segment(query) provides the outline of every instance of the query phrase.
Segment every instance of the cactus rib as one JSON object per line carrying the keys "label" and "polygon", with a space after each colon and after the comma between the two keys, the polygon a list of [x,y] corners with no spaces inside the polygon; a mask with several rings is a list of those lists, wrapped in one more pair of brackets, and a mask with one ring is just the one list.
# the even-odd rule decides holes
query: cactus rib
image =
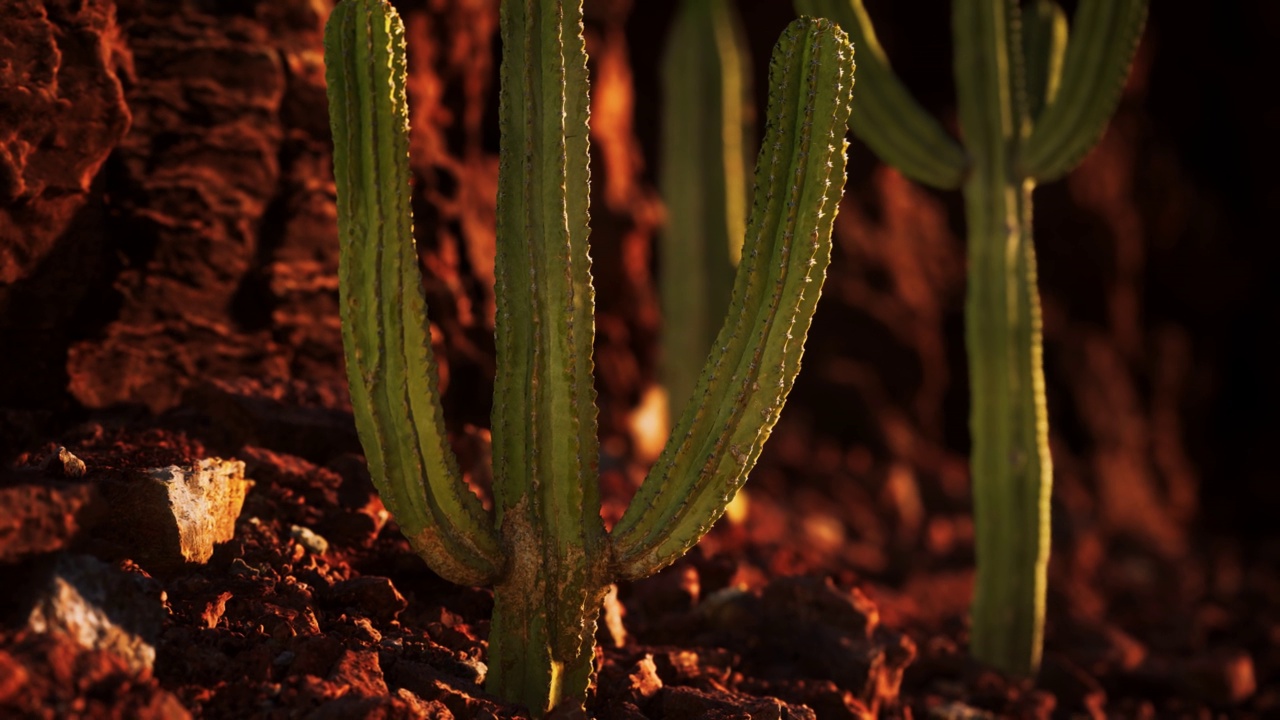
{"label": "cactus rib", "polygon": [[1082,0],[1075,14],[1065,52],[1062,75],[1057,94],[1037,120],[1029,138],[1025,141],[1020,159],[1021,173],[1042,182],[1059,178],[1075,166],[1099,139],[1117,105],[1144,26],[1147,13],[1147,0]]}
{"label": "cactus rib", "polygon": [[858,91],[853,102],[850,129],[879,156],[892,164],[908,177],[937,188],[952,189],[959,188],[968,165],[964,150],[919,104],[892,71],[887,57],[877,38],[861,0],[795,0],[797,13],[832,18],[848,33],[858,55]]}
{"label": "cactus rib", "polygon": [[337,6],[326,30],[327,79],[339,112],[332,115],[340,236],[340,302],[345,353],[357,428],[366,452],[372,478],[405,533],[439,575],[459,584],[493,582],[502,565],[496,533],[478,499],[463,484],[445,433],[412,228],[408,185],[387,187],[382,177],[408,177],[407,107],[405,102],[403,25],[392,15],[384,23],[379,0],[362,0]]}
{"label": "cactus rib", "polygon": [[[1025,75],[1028,119],[1040,116],[1044,108],[1055,100],[1060,85],[1065,51],[1068,35],[1067,17],[1059,4],[1053,0],[1034,0],[1030,8],[1022,12],[1022,32],[1025,62]],[[1024,132],[1029,131],[1033,125],[1029,122],[1024,125]]]}
{"label": "cactus rib", "polygon": [[852,83],[852,50],[844,33],[830,21],[810,20],[790,26],[778,43],[771,62],[768,125],[756,169],[752,209],[728,317],[700,377],[693,399],[675,428],[664,451],[613,532],[614,559],[624,578],[644,577],[672,561],[692,545],[720,515],[745,478],[774,422],[798,371],[804,340],[829,260],[831,227],[844,177],[848,99]]}

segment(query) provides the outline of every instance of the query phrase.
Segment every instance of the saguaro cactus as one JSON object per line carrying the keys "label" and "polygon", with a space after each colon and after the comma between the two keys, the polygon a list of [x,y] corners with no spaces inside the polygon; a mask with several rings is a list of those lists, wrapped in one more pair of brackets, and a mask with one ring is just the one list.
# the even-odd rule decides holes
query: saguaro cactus
{"label": "saguaro cactus", "polygon": [[489,691],[540,713],[564,702],[582,705],[592,672],[593,634],[600,601],[609,582],[651,574],[686,552],[720,515],[755,461],[793,383],[830,254],[830,232],[844,177],[844,140],[852,78],[852,51],[843,33],[829,21],[802,19],[789,26],[775,49],[772,63],[769,125],[755,175],[755,197],[728,315],[685,413],[660,459],[617,526],[607,533],[599,517],[596,420],[592,375],[593,297],[588,251],[588,95],[580,0],[513,0],[502,3],[501,132],[496,271],[498,372],[493,411],[494,512],[489,514],[460,480],[442,419],[411,226],[403,27],[386,0],[350,0],[337,6],[326,29],[326,55],[339,213],[341,320],[354,415],[373,480],[413,546],[439,575],[456,583],[494,585],[494,614],[489,642]]}
{"label": "saguaro cactus", "polygon": [[728,308],[747,218],[749,145],[754,141],[749,106],[752,101],[750,57],[744,30],[732,0],[682,0],[667,39],[662,68],[663,101],[660,188],[669,216],[661,237],[661,296],[663,312],[663,376],[673,417],[691,397],[699,371]]}
{"label": "saguaro cactus", "polygon": [[968,293],[965,318],[971,389],[972,477],[977,538],[977,576],[972,611],[971,651],[980,659],[1014,674],[1033,674],[1038,667],[1041,651],[1050,522],[1049,503],[1052,475],[1042,363],[1041,324],[1032,233],[1032,192],[1037,183],[1056,179],[1070,170],[1099,138],[1116,105],[1145,21],[1147,0],[1080,0],[1068,42],[1066,15],[1053,0],[1032,0],[1025,9],[1015,0],[953,0],[954,67],[963,149],[920,107],[892,73],[861,0],[795,0],[797,11],[833,18],[850,34],[861,55],[859,93],[852,110],[851,129],[883,159],[914,179],[940,188],[961,188],[968,221]]}

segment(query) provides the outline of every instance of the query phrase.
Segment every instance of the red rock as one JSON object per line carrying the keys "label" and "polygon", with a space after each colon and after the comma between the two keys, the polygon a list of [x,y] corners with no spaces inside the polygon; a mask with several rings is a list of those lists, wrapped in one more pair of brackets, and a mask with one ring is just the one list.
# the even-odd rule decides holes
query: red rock
{"label": "red rock", "polygon": [[8,652],[0,650],[0,706],[16,704],[17,695],[28,682],[28,673],[24,666]]}
{"label": "red rock", "polygon": [[718,718],[739,720],[817,720],[813,710],[804,706],[791,705],[774,698],[752,698],[734,693],[704,691],[689,687],[663,687],[654,702],[661,710],[662,716],[668,720],[688,720]]}
{"label": "red rock", "polygon": [[389,621],[395,619],[409,604],[387,577],[364,576],[341,582],[334,585],[327,594],[327,600],[335,605],[354,607],[381,621]]}
{"label": "red rock", "polygon": [[85,463],[65,448],[60,446],[47,460],[43,467],[45,474],[54,477],[70,479],[82,478],[87,470]]}
{"label": "red rock", "polygon": [[323,677],[329,675],[331,669],[343,651],[343,646],[338,639],[328,636],[320,636],[307,638],[300,641],[295,641],[293,648],[295,655],[289,666],[289,674],[294,675],[308,675],[318,677]]}
{"label": "red rock", "polygon": [[207,628],[215,628],[225,612],[226,606],[226,602],[232,597],[232,593],[228,592],[222,592],[214,599],[205,604],[205,608],[201,614],[201,619]]}
{"label": "red rock", "polygon": [[347,649],[338,659],[329,676],[330,680],[340,684],[346,692],[359,697],[386,696],[388,690],[380,664],[377,652],[370,650],[355,650]]}
{"label": "red rock", "polygon": [[5,72],[0,73],[0,102],[6,109],[0,119],[0,288],[27,276],[44,258],[86,200],[91,183],[102,163],[128,130],[130,116],[115,69],[124,51],[117,41],[114,4],[106,0],[71,3],[58,0],[12,0],[5,8]]}
{"label": "red rock", "polygon": [[636,663],[632,672],[628,675],[628,679],[632,681],[632,687],[640,698],[647,699],[657,693],[664,686],[657,673],[657,669],[652,655],[646,654],[644,658]]}
{"label": "red rock", "polygon": [[13,562],[32,555],[52,552],[70,547],[105,516],[107,508],[96,485],[88,483],[73,483],[43,480],[37,472],[14,471],[0,485],[0,562]]}
{"label": "red rock", "polygon": [[125,666],[135,672],[149,671],[155,659],[155,644],[165,612],[159,600],[140,585],[138,578],[121,572],[92,557],[63,554],[52,561],[39,584],[26,624],[33,632],[67,636],[86,649],[111,651],[120,657]]}

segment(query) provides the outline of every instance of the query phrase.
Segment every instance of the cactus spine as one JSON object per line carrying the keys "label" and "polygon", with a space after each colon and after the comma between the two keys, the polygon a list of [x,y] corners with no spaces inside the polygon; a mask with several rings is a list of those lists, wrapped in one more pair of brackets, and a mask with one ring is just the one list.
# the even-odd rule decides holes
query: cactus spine
{"label": "cactus spine", "polygon": [[661,238],[661,290],[664,352],[663,375],[673,419],[691,396],[701,367],[730,304],[734,270],[739,261],[747,216],[749,144],[754,133],[748,109],[751,101],[749,47],[737,12],[731,0],[684,0],[679,6],[667,42],[662,69],[663,103],[660,187],[669,216]]}
{"label": "cactus spine", "polygon": [[582,706],[593,669],[594,629],[602,594],[614,579],[643,577],[674,561],[716,521],[754,463],[792,385],[830,256],[830,233],[844,178],[844,139],[852,81],[852,50],[840,29],[828,21],[801,19],[789,26],[774,51],[766,144],[757,165],[753,205],[728,315],[686,410],[665,452],[618,526],[607,534],[599,518],[596,418],[592,377],[593,299],[588,250],[588,95],[580,0],[509,0],[502,4],[501,132],[496,273],[498,374],[493,409],[494,511],[489,514],[461,482],[443,425],[409,211],[409,180],[403,27],[386,0],[349,0],[336,6],[325,33],[340,229],[340,297],[345,352],[356,424],[376,486],[416,550],[439,575],[460,584],[493,584],[495,606],[489,646],[489,691],[541,714],[562,703]]}
{"label": "cactus spine", "polygon": [[861,57],[859,93],[853,105],[852,130],[883,159],[914,179],[941,188],[961,188],[968,224],[968,293],[966,307],[966,342],[970,365],[972,454],[971,464],[976,530],[977,577],[972,610],[971,651],[980,659],[1013,674],[1030,675],[1038,669],[1042,642],[1050,525],[1049,505],[1052,475],[1042,361],[1041,323],[1032,232],[1032,192],[1036,184],[1063,176],[1095,145],[1115,108],[1146,18],[1147,0],[1080,0],[1069,39],[1065,14],[1053,0],[1031,0],[1025,9],[1015,0],[953,0],[954,67],[963,149],[920,109],[889,68],[861,0],[796,0],[797,11],[836,19],[852,37]]}

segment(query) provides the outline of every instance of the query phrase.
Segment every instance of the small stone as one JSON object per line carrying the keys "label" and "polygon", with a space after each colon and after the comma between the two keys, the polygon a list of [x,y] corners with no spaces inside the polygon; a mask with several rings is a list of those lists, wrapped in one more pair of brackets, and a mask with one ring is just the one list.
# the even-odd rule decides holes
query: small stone
{"label": "small stone", "polygon": [[328,551],[329,545],[328,541],[323,537],[308,528],[296,525],[291,525],[290,530],[291,537],[310,552],[317,555],[323,555]]}
{"label": "small stone", "polygon": [[763,590],[762,597],[765,614],[783,617],[792,617],[803,622],[817,622],[853,636],[869,638],[879,623],[879,609],[856,588],[846,592],[837,589],[829,578],[801,577],[788,577],[775,580]]}
{"label": "small stone", "polygon": [[455,716],[444,704],[437,701],[427,702],[406,688],[399,688],[395,693],[395,697],[404,702],[412,713],[412,717],[419,718],[423,720],[454,720]]}
{"label": "small stone", "polygon": [[70,479],[77,479],[83,477],[86,473],[87,468],[84,462],[69,451],[64,447],[60,446],[53,455],[48,458],[42,468],[46,474],[54,477]]}
{"label": "small stone", "polygon": [[287,667],[292,663],[296,656],[294,652],[286,650],[280,653],[273,661],[273,665],[280,667]]}
{"label": "small stone", "polygon": [[228,592],[222,592],[215,598],[206,603],[203,611],[201,614],[201,619],[206,628],[212,629],[215,628],[225,612],[226,603],[232,597],[232,593]]}
{"label": "small stone", "polygon": [[388,622],[395,619],[409,604],[394,586],[390,578],[373,576],[363,576],[335,584],[328,594],[329,601],[336,605],[357,608],[379,621]]}
{"label": "small stone", "polygon": [[104,649],[118,654],[132,671],[139,672],[151,669],[155,659],[155,643],[164,620],[164,609],[158,598],[144,590],[137,577],[120,571],[90,556],[64,555],[57,556],[45,572],[27,620],[28,627],[36,633],[62,633],[87,649]]}
{"label": "small stone", "polygon": [[382,637],[381,633],[376,630],[368,618],[364,617],[358,617],[353,620],[356,630],[355,636],[359,639],[372,644],[380,643]]}
{"label": "small stone", "polygon": [[328,678],[347,687],[349,693],[361,697],[374,697],[388,695],[388,690],[379,661],[379,656],[376,651],[346,649],[338,659]]}
{"label": "small stone", "polygon": [[637,662],[628,676],[630,683],[630,690],[634,692],[638,699],[648,699],[657,693],[663,686],[662,680],[659,678],[652,654],[647,654]]}

